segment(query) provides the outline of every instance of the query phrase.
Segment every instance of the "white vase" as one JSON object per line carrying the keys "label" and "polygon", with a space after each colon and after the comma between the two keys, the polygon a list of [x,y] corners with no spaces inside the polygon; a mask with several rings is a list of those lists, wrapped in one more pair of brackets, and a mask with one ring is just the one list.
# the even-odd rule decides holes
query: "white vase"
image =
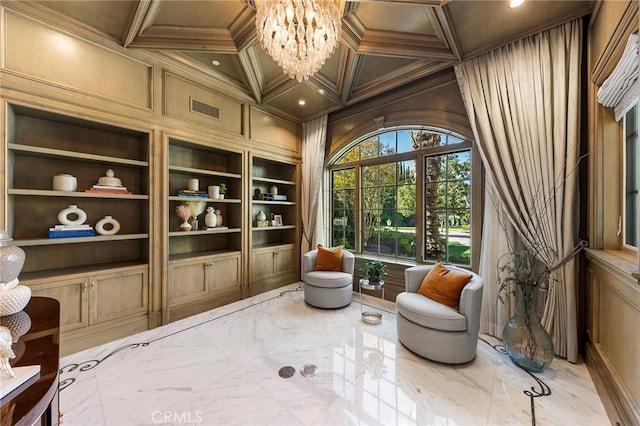
{"label": "white vase", "polygon": [[223,216],[222,218],[221,211],[219,210],[215,210],[216,218],[216,226],[222,226],[223,220]]}
{"label": "white vase", "polygon": [[[117,233],[120,229],[120,223],[116,220],[111,217],[113,216],[106,216],[95,224],[95,228],[96,232],[102,235],[113,235]],[[105,229],[105,225],[109,225],[109,229]]]}
{"label": "white vase", "polygon": [[60,174],[53,177],[53,190],[58,191],[65,191],[69,192],[76,191],[77,187],[77,178],[69,174]]}
{"label": "white vase", "polygon": [[266,220],[266,216],[264,212],[261,210],[260,210],[256,217],[258,221],[264,221]]}
{"label": "white vase", "polygon": [[[63,210],[58,213],[58,220],[60,224],[67,225],[83,225],[87,218],[86,212],[81,209],[76,205],[69,205],[69,207]],[[75,220],[69,219],[69,215],[74,215],[78,217]]]}
{"label": "white vase", "polygon": [[205,216],[205,223],[208,228],[216,227],[217,223],[217,217],[214,211],[214,207],[207,207],[207,212]]}
{"label": "white vase", "polygon": [[192,227],[191,224],[188,223],[188,221],[186,221],[181,224],[180,223],[179,229],[182,231],[190,231]]}
{"label": "white vase", "polygon": [[208,194],[209,198],[216,199],[218,199],[220,194],[219,193],[219,189],[220,189],[218,185],[210,185],[212,186],[208,186]]}

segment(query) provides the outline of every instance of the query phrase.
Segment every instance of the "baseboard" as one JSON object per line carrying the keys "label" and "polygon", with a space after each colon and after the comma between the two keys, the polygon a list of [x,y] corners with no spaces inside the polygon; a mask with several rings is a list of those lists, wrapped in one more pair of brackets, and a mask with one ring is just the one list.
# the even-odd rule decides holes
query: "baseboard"
{"label": "baseboard", "polygon": [[633,400],[614,368],[607,359],[606,355],[599,348],[597,344],[587,343],[586,345],[585,358],[586,364],[600,398],[611,421],[612,425],[621,426],[640,426],[640,410]]}

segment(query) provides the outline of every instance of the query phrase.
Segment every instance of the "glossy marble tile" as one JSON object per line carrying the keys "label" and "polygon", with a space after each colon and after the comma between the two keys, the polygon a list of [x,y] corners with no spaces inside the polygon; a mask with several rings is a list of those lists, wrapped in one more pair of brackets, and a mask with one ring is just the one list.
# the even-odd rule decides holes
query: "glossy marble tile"
{"label": "glossy marble tile", "polygon": [[[361,308],[357,292],[350,307],[337,310],[320,310],[305,305],[302,292],[284,292],[280,289],[62,358],[60,403],[64,414],[64,425],[169,425],[459,425],[532,424],[531,402],[525,391],[542,388],[534,378],[512,364],[507,356],[491,346],[500,342],[485,335],[479,343],[477,358],[469,364],[453,366],[436,363],[420,358],[403,347],[397,340],[395,304],[385,301],[382,324],[370,325],[360,321]],[[551,391],[551,395],[534,398],[535,417],[537,425],[608,425],[609,421],[585,366],[556,359],[546,371],[537,375]],[[314,364],[319,370],[315,377],[305,377],[299,373],[304,364]],[[296,372],[291,378],[281,378],[277,372],[284,366],[292,366]],[[380,299],[363,296],[365,305],[380,306]],[[284,288],[293,291],[297,284]]]}

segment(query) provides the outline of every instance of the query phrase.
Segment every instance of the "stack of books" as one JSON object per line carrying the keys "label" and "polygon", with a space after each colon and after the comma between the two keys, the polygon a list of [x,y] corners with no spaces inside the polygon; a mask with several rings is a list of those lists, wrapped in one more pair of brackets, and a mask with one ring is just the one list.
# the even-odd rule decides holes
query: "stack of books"
{"label": "stack of books", "polygon": [[203,191],[198,191],[185,189],[178,192],[178,196],[188,198],[208,198],[208,193]]}
{"label": "stack of books", "polygon": [[95,236],[93,227],[87,224],[83,224],[81,225],[57,225],[53,228],[49,228],[48,235],[49,238],[63,238],[76,237]]}
{"label": "stack of books", "polygon": [[117,186],[97,185],[93,185],[91,189],[84,190],[86,191],[84,192],[97,193],[122,194],[131,194],[126,187],[122,186]]}

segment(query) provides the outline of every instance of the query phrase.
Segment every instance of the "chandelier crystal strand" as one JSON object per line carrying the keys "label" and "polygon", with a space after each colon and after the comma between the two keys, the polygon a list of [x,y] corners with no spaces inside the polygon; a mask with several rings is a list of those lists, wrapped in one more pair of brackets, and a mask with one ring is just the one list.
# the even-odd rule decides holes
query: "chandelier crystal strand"
{"label": "chandelier crystal strand", "polygon": [[262,0],[257,5],[256,26],[259,40],[262,46],[290,78],[294,78],[300,81],[307,79],[321,68],[325,61],[335,50],[340,40],[341,20],[338,8],[334,0]]}

